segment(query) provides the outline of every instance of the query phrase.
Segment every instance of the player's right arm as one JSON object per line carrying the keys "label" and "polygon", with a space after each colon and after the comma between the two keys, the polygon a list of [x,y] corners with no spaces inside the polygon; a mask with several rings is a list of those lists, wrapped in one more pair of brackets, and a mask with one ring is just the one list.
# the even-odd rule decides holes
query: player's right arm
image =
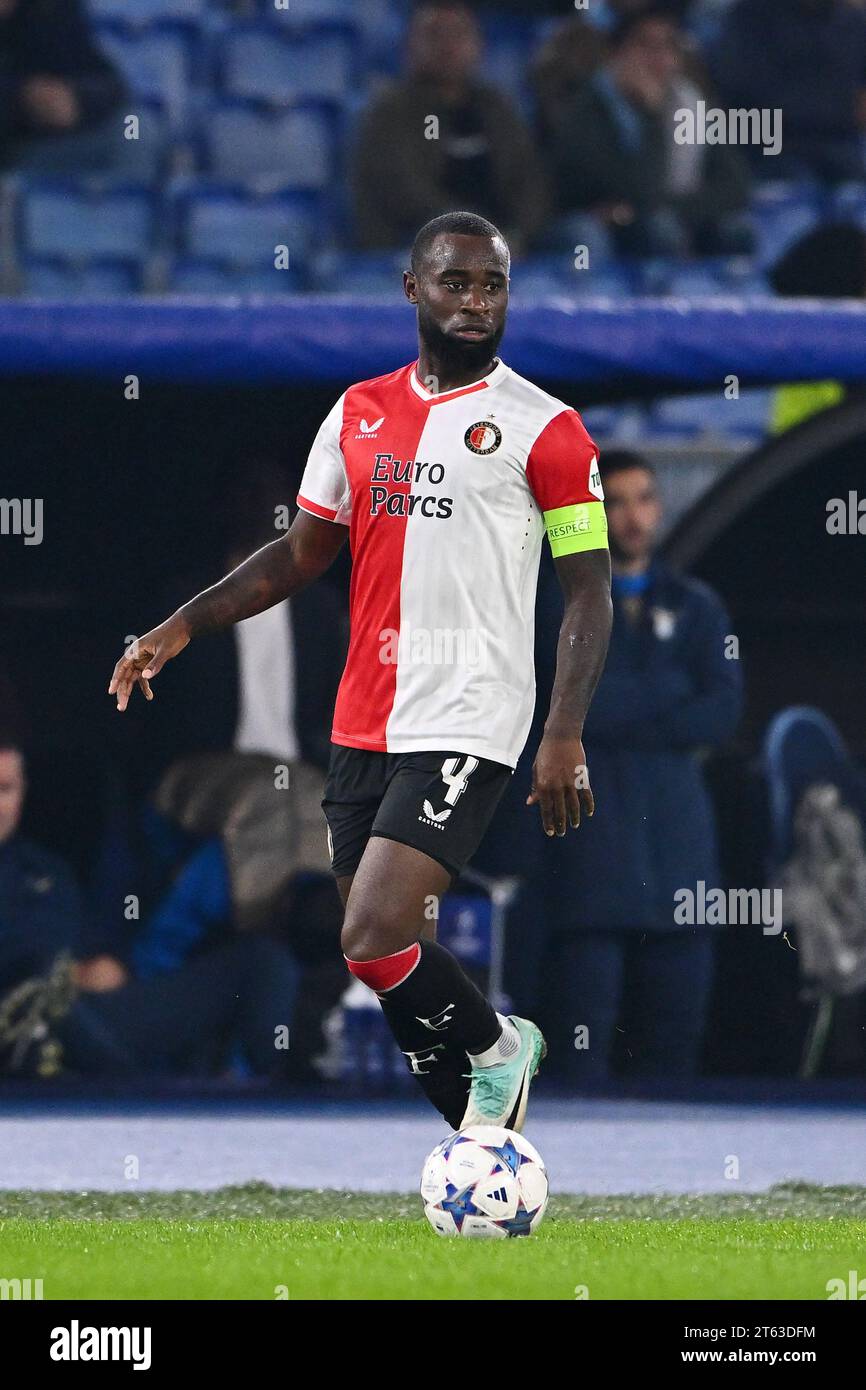
{"label": "player's right arm", "polygon": [[222,630],[295,595],[324,573],[335,559],[348,534],[347,527],[300,510],[286,535],[260,549],[214,586],[196,596],[165,621],[132,643],[117,663],[108,690],[117,697],[117,710],[124,711],[137,684],[148,701],[154,697],[149,683],[169,660],[178,655],[194,637]]}

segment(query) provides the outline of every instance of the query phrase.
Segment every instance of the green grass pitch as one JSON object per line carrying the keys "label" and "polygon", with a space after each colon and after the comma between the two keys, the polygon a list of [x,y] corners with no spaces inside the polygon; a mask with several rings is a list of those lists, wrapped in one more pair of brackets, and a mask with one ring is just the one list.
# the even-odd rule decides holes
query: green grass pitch
{"label": "green grass pitch", "polygon": [[424,1220],[419,1199],[410,1196],[281,1190],[253,1184],[206,1193],[0,1193],[0,1279],[43,1279],[43,1298],[216,1300],[429,1299],[827,1299],[827,1281],[866,1268],[866,1188],[777,1187],[763,1194],[692,1197],[554,1197],[538,1234],[528,1239],[477,1242],[438,1239]]}

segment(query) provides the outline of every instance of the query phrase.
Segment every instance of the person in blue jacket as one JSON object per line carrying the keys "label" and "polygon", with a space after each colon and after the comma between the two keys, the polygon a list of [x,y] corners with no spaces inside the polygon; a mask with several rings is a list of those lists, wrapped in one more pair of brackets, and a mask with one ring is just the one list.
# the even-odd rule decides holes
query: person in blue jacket
{"label": "person in blue jacket", "polygon": [[711,926],[682,926],[675,920],[676,890],[721,887],[714,814],[702,772],[702,752],[723,745],[735,731],[743,704],[738,642],[719,597],[703,583],[671,571],[653,555],[663,513],[653,468],[640,454],[611,450],[601,460],[613,574],[614,623],[608,657],[583,732],[597,810],[567,842],[554,839],[546,843],[544,878],[550,940],[546,974],[554,1017],[547,1020],[553,1061],[561,1074],[580,1083],[605,1081],[618,1059],[633,1076],[686,1077],[698,1070],[714,960],[714,932]]}
{"label": "person in blue jacket", "polygon": [[[205,842],[189,856],[135,944],[128,964],[108,948],[93,930],[74,876],[64,862],[19,833],[26,792],[25,760],[16,738],[0,728],[0,1017],[12,994],[28,981],[46,980],[60,959],[67,959],[71,989],[60,1013],[53,1015],[52,1032],[60,1045],[63,1070],[103,1076],[200,1073],[226,1054],[249,1075],[281,1079],[300,972],[293,953],[285,943],[259,933],[232,934],[228,871],[219,841]],[[9,1065],[11,1039],[0,1027],[0,1072]]]}
{"label": "person in blue jacket", "polygon": [[0,999],[6,989],[18,984],[24,977],[46,974],[59,954],[66,952],[76,958],[85,951],[85,918],[81,895],[73,875],[64,862],[18,832],[25,794],[24,760],[20,750],[0,734]]}

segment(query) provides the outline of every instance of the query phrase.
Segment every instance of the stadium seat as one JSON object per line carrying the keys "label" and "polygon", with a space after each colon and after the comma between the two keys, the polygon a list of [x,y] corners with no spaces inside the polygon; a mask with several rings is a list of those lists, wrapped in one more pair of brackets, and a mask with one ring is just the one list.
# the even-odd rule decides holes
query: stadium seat
{"label": "stadium seat", "polygon": [[406,14],[404,0],[321,0],[289,0],[285,8],[276,10],[274,0],[258,0],[258,8],[261,18],[284,33],[298,34],[323,25],[337,25],[353,33],[353,57],[357,69],[359,56],[362,68],[391,73],[400,69]]}
{"label": "stadium seat", "polygon": [[233,263],[204,260],[193,257],[179,257],[171,267],[169,275],[169,290],[179,294],[227,295],[248,294],[277,295],[302,291],[305,286],[303,273],[298,269],[275,270],[273,259],[257,266],[240,267]]}
{"label": "stadium seat", "polygon": [[790,853],[793,841],[794,816],[801,796],[810,785],[820,782],[832,783],[843,788],[847,798],[866,821],[866,785],[861,771],[857,769],[836,725],[820,710],[807,706],[792,706],[777,713],[767,726],[762,751],[763,768],[767,783],[769,818],[769,873],[777,872]]}
{"label": "stadium seat", "polygon": [[19,188],[18,217],[18,244],[24,254],[70,260],[108,256],[119,258],[142,259],[150,249],[155,223],[154,195],[149,188],[136,184],[66,179],[34,179],[22,182]]}
{"label": "stadium seat", "polygon": [[283,0],[286,8],[276,9],[275,0],[259,0],[259,8],[263,17],[277,23],[295,29],[308,27],[312,24],[333,23],[351,24],[359,19],[358,10],[391,8],[390,0],[364,0],[364,5],[359,5],[357,0],[304,0],[300,5],[294,0]]}
{"label": "stadium seat", "polygon": [[812,185],[797,183],[769,183],[757,188],[753,195],[751,214],[756,236],[756,260],[762,270],[773,265],[788,247],[814,228],[820,222],[822,211],[820,197]]}
{"label": "stadium seat", "polygon": [[748,256],[729,258],[709,258],[686,265],[679,263],[669,263],[666,274],[657,271],[651,293],[687,298],[750,297],[757,295],[767,296],[771,293],[767,281]]}
{"label": "stadium seat", "polygon": [[258,103],[235,101],[212,107],[201,119],[201,141],[204,167],[215,176],[230,179],[269,175],[279,179],[283,184],[305,189],[324,189],[332,180],[335,158],[333,121],[328,109],[314,105],[303,106],[284,111],[275,111]]}
{"label": "stadium seat", "polygon": [[616,406],[592,406],[580,411],[585,426],[595,441],[624,446],[636,446],[642,443],[651,432],[649,412],[647,408],[631,404]]}
{"label": "stadium seat", "polygon": [[771,391],[743,389],[738,399],[727,399],[721,390],[713,393],[671,397],[657,401],[651,412],[651,422],[654,432],[674,437],[759,440],[766,434],[770,415]]}
{"label": "stadium seat", "polygon": [[595,440],[612,438],[616,430],[618,416],[620,412],[619,408],[614,406],[592,406],[579,412],[588,431]]}
{"label": "stadium seat", "polygon": [[298,101],[306,98],[342,102],[352,84],[357,82],[357,64],[353,59],[353,33],[342,26],[322,25],[296,33],[283,31],[270,24],[250,23],[235,26],[226,33],[219,44],[217,61],[224,93],[228,96],[282,103]]}
{"label": "stadium seat", "polygon": [[106,55],[114,61],[126,80],[132,94],[161,104],[174,118],[178,118],[186,103],[191,73],[191,34],[187,25],[172,23],[160,23],[141,28],[127,22],[112,21],[100,24],[97,31],[100,44]]}
{"label": "stadium seat", "polygon": [[228,261],[238,265],[256,265],[274,257],[275,247],[284,245],[289,248],[290,265],[294,265],[296,256],[304,262],[313,244],[322,242],[323,214],[317,197],[304,191],[288,189],[257,194],[240,185],[194,184],[176,189],[174,198],[180,247],[189,254],[209,260]]}
{"label": "stadium seat", "polygon": [[579,270],[575,268],[574,259],[570,254],[532,257],[514,263],[511,274],[511,294],[515,302],[523,304],[541,298],[554,296],[577,297],[627,298],[635,292],[633,273],[627,265],[610,263]]}
{"label": "stadium seat", "polygon": [[830,196],[827,211],[828,220],[854,222],[866,229],[866,186],[862,183],[845,183],[833,190]]}
{"label": "stadium seat", "polygon": [[204,17],[210,7],[209,0],[87,0],[87,7],[92,17],[97,20],[116,20],[141,24],[164,20],[189,20],[196,21]]}
{"label": "stadium seat", "polygon": [[61,259],[28,257],[21,264],[21,290],[26,295],[67,299],[95,296],[124,296],[138,292],[142,287],[142,267],[140,262],[106,257],[75,263]]}
{"label": "stadium seat", "polygon": [[730,288],[722,279],[717,268],[712,264],[697,263],[674,271],[667,287],[667,293],[674,297],[697,298],[714,298],[731,294]]}
{"label": "stadium seat", "polygon": [[405,252],[367,253],[323,252],[315,258],[312,267],[312,287],[320,292],[397,299],[402,293],[402,272],[409,263],[409,249]]}

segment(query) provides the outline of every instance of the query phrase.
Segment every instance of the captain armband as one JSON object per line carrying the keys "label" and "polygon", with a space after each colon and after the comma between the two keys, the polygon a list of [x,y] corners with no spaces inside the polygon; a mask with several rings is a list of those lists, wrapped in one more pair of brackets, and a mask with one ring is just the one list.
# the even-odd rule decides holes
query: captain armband
{"label": "captain armband", "polygon": [[564,555],[608,547],[607,522],[603,503],[599,500],[585,503],[573,504],[544,512],[544,521],[553,557],[557,558]]}

